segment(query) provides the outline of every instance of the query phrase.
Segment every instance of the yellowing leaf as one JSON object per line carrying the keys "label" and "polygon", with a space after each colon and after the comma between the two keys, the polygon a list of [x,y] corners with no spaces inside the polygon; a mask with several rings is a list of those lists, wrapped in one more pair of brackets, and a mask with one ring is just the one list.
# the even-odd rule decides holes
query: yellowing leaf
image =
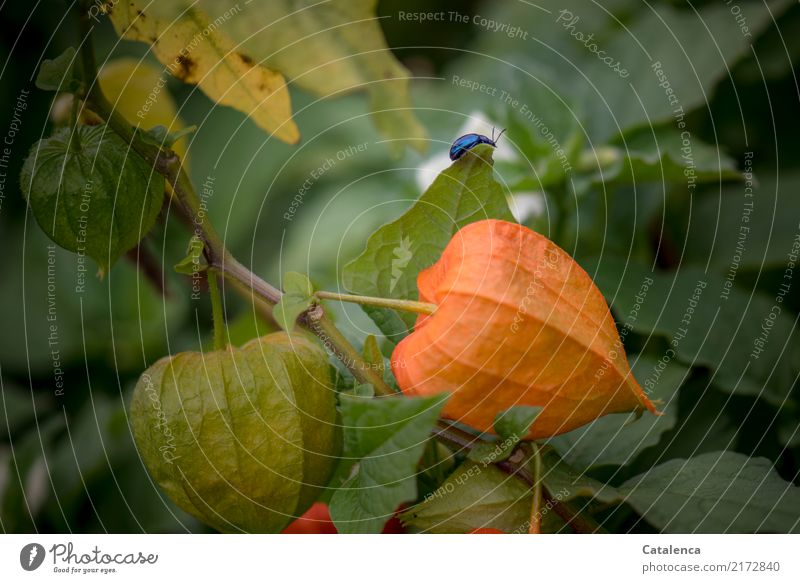
{"label": "yellowing leaf", "polygon": [[197,84],[203,92],[216,102],[236,108],[251,117],[260,127],[286,142],[295,144],[299,139],[299,132],[291,117],[291,102],[283,75],[256,62],[238,49],[224,31],[226,22],[235,14],[241,11],[253,16],[252,10],[245,10],[238,4],[216,18],[211,18],[207,12],[184,0],[173,0],[156,4],[146,0],[133,0],[114,5],[110,17],[119,37],[151,43],[153,52],[169,73],[187,83]]}
{"label": "yellowing leaf", "polygon": [[[402,144],[407,141],[420,151],[425,149],[426,131],[413,114],[408,91],[409,73],[397,60],[387,46],[376,13],[377,0],[330,0],[326,2],[315,0],[252,0],[224,24],[226,34],[242,46],[245,53],[286,75],[293,84],[321,96],[333,96],[349,91],[364,90],[368,92],[373,121],[381,133],[395,142],[395,150],[402,150]],[[211,14],[219,14],[240,4],[237,0],[200,0],[200,4]]]}
{"label": "yellowing leaf", "polygon": [[[184,125],[178,115],[176,104],[164,85],[163,71],[150,63],[131,58],[121,58],[105,63],[97,74],[102,91],[117,111],[130,123],[147,130],[160,125],[173,132],[183,129]],[[186,140],[180,140],[172,147],[184,160],[186,156]]]}

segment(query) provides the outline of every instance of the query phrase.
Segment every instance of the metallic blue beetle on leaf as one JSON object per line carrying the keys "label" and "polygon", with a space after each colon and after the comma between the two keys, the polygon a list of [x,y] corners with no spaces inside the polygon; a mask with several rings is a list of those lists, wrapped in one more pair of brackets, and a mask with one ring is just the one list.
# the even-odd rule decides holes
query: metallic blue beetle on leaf
{"label": "metallic blue beetle on leaf", "polygon": [[469,150],[479,144],[488,144],[496,148],[496,143],[500,137],[506,130],[502,129],[495,139],[493,128],[491,140],[488,136],[475,133],[466,134],[456,139],[452,145],[449,154],[450,159],[454,161],[460,158]]}

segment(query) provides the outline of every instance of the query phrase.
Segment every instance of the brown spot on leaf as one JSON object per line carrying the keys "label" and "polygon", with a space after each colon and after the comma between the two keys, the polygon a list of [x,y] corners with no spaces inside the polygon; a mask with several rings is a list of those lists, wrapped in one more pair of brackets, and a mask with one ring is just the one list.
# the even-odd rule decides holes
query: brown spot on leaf
{"label": "brown spot on leaf", "polygon": [[254,62],[252,58],[247,55],[241,53],[237,53],[237,55],[241,60],[244,64],[250,67],[253,67],[255,63]]}
{"label": "brown spot on leaf", "polygon": [[175,59],[176,66],[172,71],[175,76],[179,79],[186,81],[192,76],[196,67],[196,62],[189,58],[189,57],[179,53]]}

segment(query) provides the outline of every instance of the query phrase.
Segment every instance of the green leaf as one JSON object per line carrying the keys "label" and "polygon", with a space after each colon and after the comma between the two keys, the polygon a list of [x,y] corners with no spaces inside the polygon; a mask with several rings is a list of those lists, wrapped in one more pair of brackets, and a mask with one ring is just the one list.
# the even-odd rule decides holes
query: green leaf
{"label": "green leaf", "polygon": [[273,306],[273,315],[276,321],[284,330],[291,331],[298,317],[305,311],[314,304],[314,288],[307,276],[296,272],[286,272],[283,279],[284,293],[279,303]]}
{"label": "green leaf", "polygon": [[[380,228],[369,237],[366,248],[360,256],[345,266],[343,273],[344,286],[352,292],[364,295],[416,300],[418,296],[416,281],[418,273],[437,261],[452,237],[461,227],[476,221],[491,218],[513,221],[502,187],[495,180],[493,175],[491,146],[477,146],[441,173],[415,204],[400,218]],[[415,315],[374,308],[364,308],[376,324],[392,342],[398,342],[413,325],[416,319]]]}
{"label": "green leaf", "polygon": [[91,403],[79,410],[69,421],[67,439],[60,440],[54,446],[48,456],[48,477],[58,484],[58,496],[60,500],[79,504],[80,494],[85,492],[86,482],[122,460],[121,455],[125,449],[126,435],[129,430],[122,402],[118,397],[114,399],[100,392],[92,396]]}
{"label": "green leaf", "polygon": [[531,426],[540,412],[542,408],[533,406],[515,406],[499,413],[496,417],[493,425],[494,429],[501,438],[507,440],[517,443],[527,435]]}
{"label": "green leaf", "polygon": [[140,130],[139,134],[143,141],[162,148],[170,148],[180,139],[185,136],[192,134],[197,130],[197,126],[193,125],[175,131],[171,131],[166,127],[162,125],[156,125],[147,130]]}
{"label": "green leaf", "polygon": [[678,416],[678,390],[686,379],[689,372],[688,368],[674,360],[662,364],[656,357],[641,354],[629,356],[634,376],[644,388],[650,399],[655,401],[662,415],[658,416],[648,414],[636,419],[627,414],[615,414],[603,416],[578,429],[552,438],[548,441],[570,465],[579,470],[584,471],[592,467],[606,465],[627,465],[644,449],[657,444],[662,434],[674,427]]}
{"label": "green leaf", "polygon": [[193,235],[190,240],[187,248],[187,252],[186,256],[174,265],[174,270],[178,273],[185,275],[192,275],[206,270],[208,266],[204,256],[204,243],[200,237]]}
{"label": "green leaf", "polygon": [[615,504],[623,501],[623,495],[615,488],[585,475],[578,471],[562,460],[554,450],[549,448],[544,450],[542,454],[543,472],[542,480],[545,487],[551,495],[562,501],[568,501],[577,498],[591,498],[604,503]]}
{"label": "green leaf", "polygon": [[715,370],[714,385],[733,393],[756,396],[780,406],[791,390],[800,370],[800,339],[794,332],[794,318],[781,308],[781,303],[759,294],[741,291],[726,279],[696,267],[684,267],[677,273],[653,272],[647,267],[620,259],[606,259],[600,263],[589,261],[583,263],[611,305],[621,324],[632,331],[667,339],[669,346],[656,345],[660,353],[668,362],[673,358],[693,366],[707,366]]}
{"label": "green leaf", "polygon": [[373,398],[375,395],[374,387],[370,384],[363,384],[356,381],[352,389],[348,394],[357,397],[369,399]]}
{"label": "green leaf", "polygon": [[528,434],[530,427],[541,410],[541,407],[525,406],[516,406],[498,413],[494,420],[493,427],[500,440],[485,442],[479,442],[469,451],[468,458],[483,463],[495,463],[507,459],[512,453],[517,444]]}
{"label": "green leaf", "polygon": [[685,261],[705,266],[709,261],[715,270],[727,276],[742,277],[736,273],[740,271],[760,272],[772,268],[783,271],[786,267],[800,231],[800,198],[795,194],[800,188],[800,172],[782,169],[779,176],[774,173],[766,172],[755,181],[751,174],[749,183],[706,192],[692,199],[692,218],[686,229]]}
{"label": "green leaf", "polygon": [[[166,303],[162,294],[131,261],[120,261],[103,281],[93,276],[96,267],[88,258],[63,250],[51,242],[42,230],[23,223],[11,224],[0,217],[0,248],[6,248],[25,240],[25,253],[10,253],[6,260],[7,270],[19,276],[0,278],[0,305],[21,306],[19,310],[6,310],[3,321],[10,329],[26,330],[26,342],[20,344],[14,334],[0,335],[0,363],[5,374],[24,375],[26,370],[53,366],[53,348],[59,350],[60,364],[47,387],[51,393],[72,394],[70,387],[76,380],[63,365],[88,358],[89,362],[113,362],[116,370],[127,375],[141,371],[143,355],[152,360],[168,352],[177,332],[187,322],[190,293],[173,293]],[[47,320],[53,309],[52,289],[54,285],[56,296],[58,346],[52,346],[53,322]],[[187,283],[168,269],[164,274],[165,286],[175,290]]]}
{"label": "green leaf", "polygon": [[513,139],[515,148],[519,148],[522,156],[511,165],[519,176],[517,180],[503,172],[502,177],[504,182],[513,181],[515,190],[539,191],[559,185],[574,177],[574,171],[580,165],[581,151],[586,145],[585,132],[576,116],[572,101],[552,92],[552,88],[536,83],[525,85],[524,100],[520,105],[508,107],[504,113],[508,139]]}
{"label": "green leaf", "polygon": [[0,376],[0,440],[3,440],[14,434],[19,434],[24,428],[38,417],[45,415],[53,406],[47,394],[18,386]]}
{"label": "green leaf", "polygon": [[344,430],[344,456],[356,461],[352,474],[331,498],[330,509],[332,519],[340,533],[378,533],[400,504],[416,499],[417,493],[416,477],[418,463],[448,395],[440,395],[428,398],[389,398],[368,399],[341,395],[341,413]]}
{"label": "green leaf", "polygon": [[73,71],[76,60],[76,51],[73,47],[69,47],[55,59],[47,59],[42,62],[40,69],[35,81],[35,84],[39,89],[53,91],[61,91],[68,92],[77,90],[79,85],[79,81],[73,77]]}
{"label": "green leaf", "polygon": [[425,532],[438,533],[466,533],[478,528],[493,528],[509,533],[517,532],[526,533],[532,505],[532,490],[518,477],[508,475],[491,464],[487,465],[468,460],[458,467],[439,488],[427,495],[423,501],[401,514],[401,520],[407,525]]}
{"label": "green leaf", "polygon": [[30,431],[13,437],[13,454],[9,450],[7,457],[3,455],[3,448],[0,446],[0,476],[6,475],[15,477],[0,485],[0,517],[6,532],[16,532],[35,531],[38,523],[37,517],[53,492],[49,478],[48,465],[49,453],[57,442],[57,436],[62,433],[65,426],[65,419],[63,415],[57,415],[41,420],[35,431]]}
{"label": "green leaf", "polygon": [[742,174],[737,170],[735,161],[715,148],[693,137],[685,143],[679,131],[666,125],[655,129],[650,128],[631,132],[616,140],[613,145],[600,150],[592,150],[585,152],[582,158],[584,169],[592,168],[594,180],[607,185],[611,183],[640,184],[646,182],[681,182],[686,184],[690,178],[698,183],[742,179]]}
{"label": "green leaf", "polygon": [[[754,38],[792,3],[788,0],[779,0],[768,5],[759,3],[747,6],[747,23],[751,32],[750,36],[742,33],[728,6],[722,3],[707,5],[698,11],[677,9],[661,3],[656,9],[639,4],[639,13],[623,28],[618,25],[615,36],[603,45],[608,54],[623,61],[631,76],[622,82],[619,76],[589,51],[584,51],[584,62],[588,67],[587,75],[596,86],[583,85],[585,110],[598,113],[587,118],[591,134],[600,138],[614,135],[621,129],[654,124],[675,119],[675,111],[679,106],[686,112],[708,104],[708,96],[721,78],[728,75],[729,67],[749,52]],[[679,102],[671,104],[658,71],[662,71]],[[586,3],[576,3],[576,14],[586,14],[582,23],[592,16],[586,13]],[[608,101],[601,108],[597,107],[597,91]],[[687,46],[693,47],[690,54],[680,48]],[[599,8],[592,6],[592,13],[602,12]]]}
{"label": "green leaf", "polygon": [[33,146],[23,166],[20,179],[22,190],[39,225],[52,240],[65,249],[93,258],[105,272],[123,253],[136,245],[148,232],[156,222],[164,196],[164,179],[136,154],[114,133],[104,125],[92,126],[77,126],[74,142],[70,143],[70,129],[63,128]]}
{"label": "green leaf", "polygon": [[[792,2],[788,0],[747,5],[746,17],[749,34],[744,35],[726,3],[709,3],[699,9],[678,8],[667,3],[647,4],[631,0],[611,0],[602,4],[573,0],[541,0],[532,6],[528,3],[494,3],[485,16],[497,22],[524,23],[530,42],[548,49],[522,52],[519,39],[490,34],[476,47],[475,68],[463,74],[494,87],[508,88],[513,97],[535,110],[536,100],[528,100],[529,88],[544,85],[575,104],[574,110],[592,144],[603,145],[611,138],[631,128],[677,122],[675,110],[681,107],[685,113],[706,105],[714,88],[740,58],[751,53],[751,44]],[[658,62],[678,102],[672,101],[654,67]],[[509,59],[523,71],[497,66],[495,59]],[[612,61],[612,67],[600,59],[591,45]],[[613,66],[617,61],[628,76],[622,76]],[[484,54],[491,54],[494,59],[484,59]]]}
{"label": "green leaf", "polygon": [[687,460],[672,460],[626,482],[621,488],[627,495],[627,502],[649,522],[663,531],[671,533],[714,533],[759,532],[800,533],[800,488],[785,481],[775,472],[771,462],[763,458],[750,458],[742,454],[730,452],[715,452],[697,456]]}

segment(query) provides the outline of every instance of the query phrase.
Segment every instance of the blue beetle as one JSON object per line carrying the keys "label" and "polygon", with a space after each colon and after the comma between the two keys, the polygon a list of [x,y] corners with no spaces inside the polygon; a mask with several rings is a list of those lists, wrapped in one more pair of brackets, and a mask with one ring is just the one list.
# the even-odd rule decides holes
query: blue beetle
{"label": "blue beetle", "polygon": [[454,161],[460,158],[469,150],[479,144],[488,144],[494,147],[497,147],[496,143],[500,137],[506,130],[502,129],[495,139],[493,130],[491,139],[487,136],[475,133],[466,134],[456,139],[452,145],[449,154],[450,159]]}

